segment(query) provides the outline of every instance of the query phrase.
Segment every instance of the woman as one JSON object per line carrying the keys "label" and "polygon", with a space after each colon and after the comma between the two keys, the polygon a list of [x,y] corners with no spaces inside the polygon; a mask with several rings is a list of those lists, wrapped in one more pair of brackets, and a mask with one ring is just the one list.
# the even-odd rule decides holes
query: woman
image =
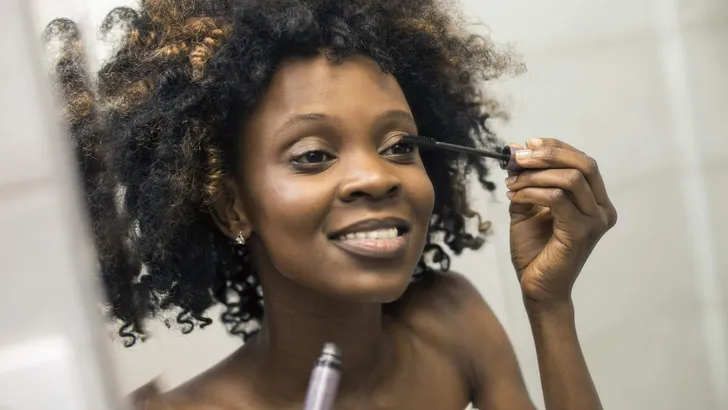
{"label": "woman", "polygon": [[[79,150],[111,313],[124,324],[119,334],[133,345],[145,317],[174,311],[184,333],[212,322],[204,312],[215,303],[225,304],[224,324],[247,342],[240,350],[193,381],[148,403],[152,409],[300,409],[314,359],[326,341],[340,346],[345,367],[335,408],[341,409],[461,409],[471,402],[479,409],[533,409],[509,341],[488,305],[465,277],[448,271],[446,247],[455,254],[482,246],[482,237],[467,232],[467,218],[478,216],[467,207],[466,175],[474,171],[487,190],[495,189],[482,160],[418,149],[401,141],[404,135],[422,135],[461,145],[495,148],[499,143],[486,121],[500,113],[481,85],[514,67],[509,57],[481,37],[468,33],[454,11],[435,0],[293,0],[199,1],[144,0],[139,10],[117,9],[108,16],[104,29],[122,28],[120,45],[92,82],[79,69],[77,41],[71,42],[57,69],[67,105],[65,112]],[[511,202],[511,251],[536,343],[547,410],[602,408],[577,340],[571,292],[573,283],[598,240],[617,220],[594,159],[556,139],[532,139],[518,151],[518,163],[527,170],[506,180]],[[57,20],[49,31],[77,39],[72,23]]]}

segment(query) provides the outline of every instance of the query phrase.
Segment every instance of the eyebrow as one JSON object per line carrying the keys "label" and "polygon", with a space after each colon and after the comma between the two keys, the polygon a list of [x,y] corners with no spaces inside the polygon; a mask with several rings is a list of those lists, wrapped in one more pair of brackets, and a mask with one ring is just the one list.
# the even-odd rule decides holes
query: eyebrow
{"label": "eyebrow", "polygon": [[[286,121],[276,132],[276,134],[289,127],[302,123],[312,123],[325,121],[327,119],[331,119],[332,117],[326,114],[320,113],[306,113],[296,115]],[[395,109],[382,113],[375,119],[375,123],[379,124],[386,121],[395,120],[403,120],[416,127],[416,123],[413,117],[409,112],[402,110],[397,110]]]}
{"label": "eyebrow", "polygon": [[378,116],[375,122],[379,123],[390,120],[403,120],[409,123],[414,126],[416,123],[413,117],[409,112],[402,110],[390,110]]}

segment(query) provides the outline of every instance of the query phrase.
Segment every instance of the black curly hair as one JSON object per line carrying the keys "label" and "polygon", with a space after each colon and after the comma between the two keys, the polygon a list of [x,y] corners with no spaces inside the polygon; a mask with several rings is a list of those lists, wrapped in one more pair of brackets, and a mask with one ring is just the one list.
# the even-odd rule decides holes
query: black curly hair
{"label": "black curly hair", "polygon": [[[119,332],[128,347],[144,334],[143,319],[164,311],[174,311],[184,334],[212,322],[204,313],[218,302],[226,307],[221,319],[232,333],[248,338],[264,315],[262,290],[245,248],[237,247],[215,227],[210,207],[223,190],[222,179],[236,165],[241,123],[265,90],[281,61],[293,57],[314,57],[323,50],[333,64],[355,54],[368,56],[400,83],[422,135],[457,144],[492,149],[501,145],[486,122],[501,113],[497,103],[485,93],[482,84],[518,67],[508,52],[497,48],[488,39],[465,30],[464,21],[453,5],[435,0],[142,0],[138,9],[116,8],[102,24],[102,34],[121,33],[112,56],[93,77],[84,69],[79,34],[72,20],[57,19],[47,27],[47,38],[62,38],[65,46],[54,67],[64,105],[64,114],[78,154],[111,315],[123,323]],[[481,159],[423,151],[422,160],[435,189],[436,198],[427,245],[413,278],[449,268],[449,257],[438,243],[443,243],[454,253],[481,247],[488,224],[467,206],[466,176],[474,170],[483,186],[492,192],[496,186],[487,180],[488,170]],[[466,230],[467,218],[477,217],[480,231],[472,234]]]}

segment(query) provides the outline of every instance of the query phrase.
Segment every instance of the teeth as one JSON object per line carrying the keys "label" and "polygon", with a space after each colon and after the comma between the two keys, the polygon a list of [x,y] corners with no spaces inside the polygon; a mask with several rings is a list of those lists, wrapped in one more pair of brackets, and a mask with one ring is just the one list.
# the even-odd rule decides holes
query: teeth
{"label": "teeth", "polygon": [[[369,239],[379,239],[379,231],[370,231],[365,234],[365,237]],[[361,233],[357,233],[357,238],[360,238]]]}
{"label": "teeth", "polygon": [[340,240],[361,239],[393,239],[398,236],[398,232],[397,228],[392,228],[390,229],[385,229],[372,231],[351,233],[340,237]]}

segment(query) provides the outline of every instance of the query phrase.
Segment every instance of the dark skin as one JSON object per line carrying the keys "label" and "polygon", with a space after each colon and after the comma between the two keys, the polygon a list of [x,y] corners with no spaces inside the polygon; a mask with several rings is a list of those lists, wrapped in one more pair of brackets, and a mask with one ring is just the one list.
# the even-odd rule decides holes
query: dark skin
{"label": "dark skin", "polygon": [[[471,401],[479,410],[534,410],[510,343],[500,323],[473,285],[461,275],[443,272],[408,287],[409,280],[425,244],[435,194],[416,150],[398,142],[400,137],[418,132],[406,100],[394,77],[384,74],[369,58],[355,56],[335,66],[322,58],[285,61],[243,130],[241,167],[227,182],[229,193],[218,201],[215,212],[220,229],[232,239],[242,232],[254,257],[264,290],[266,317],[261,331],[228,359],[181,388],[152,400],[149,409],[301,409],[313,362],[325,342],[334,342],[342,349],[344,369],[335,409],[464,409]],[[511,249],[533,330],[547,409],[601,409],[601,405],[582,355],[574,325],[571,288],[589,254],[601,236],[617,221],[595,163],[585,154],[555,139],[530,140],[517,161],[527,170],[506,182],[511,192]],[[384,258],[352,254],[336,242],[342,229],[363,220],[398,221],[407,227],[401,252]],[[396,302],[383,311],[382,304]]]}

